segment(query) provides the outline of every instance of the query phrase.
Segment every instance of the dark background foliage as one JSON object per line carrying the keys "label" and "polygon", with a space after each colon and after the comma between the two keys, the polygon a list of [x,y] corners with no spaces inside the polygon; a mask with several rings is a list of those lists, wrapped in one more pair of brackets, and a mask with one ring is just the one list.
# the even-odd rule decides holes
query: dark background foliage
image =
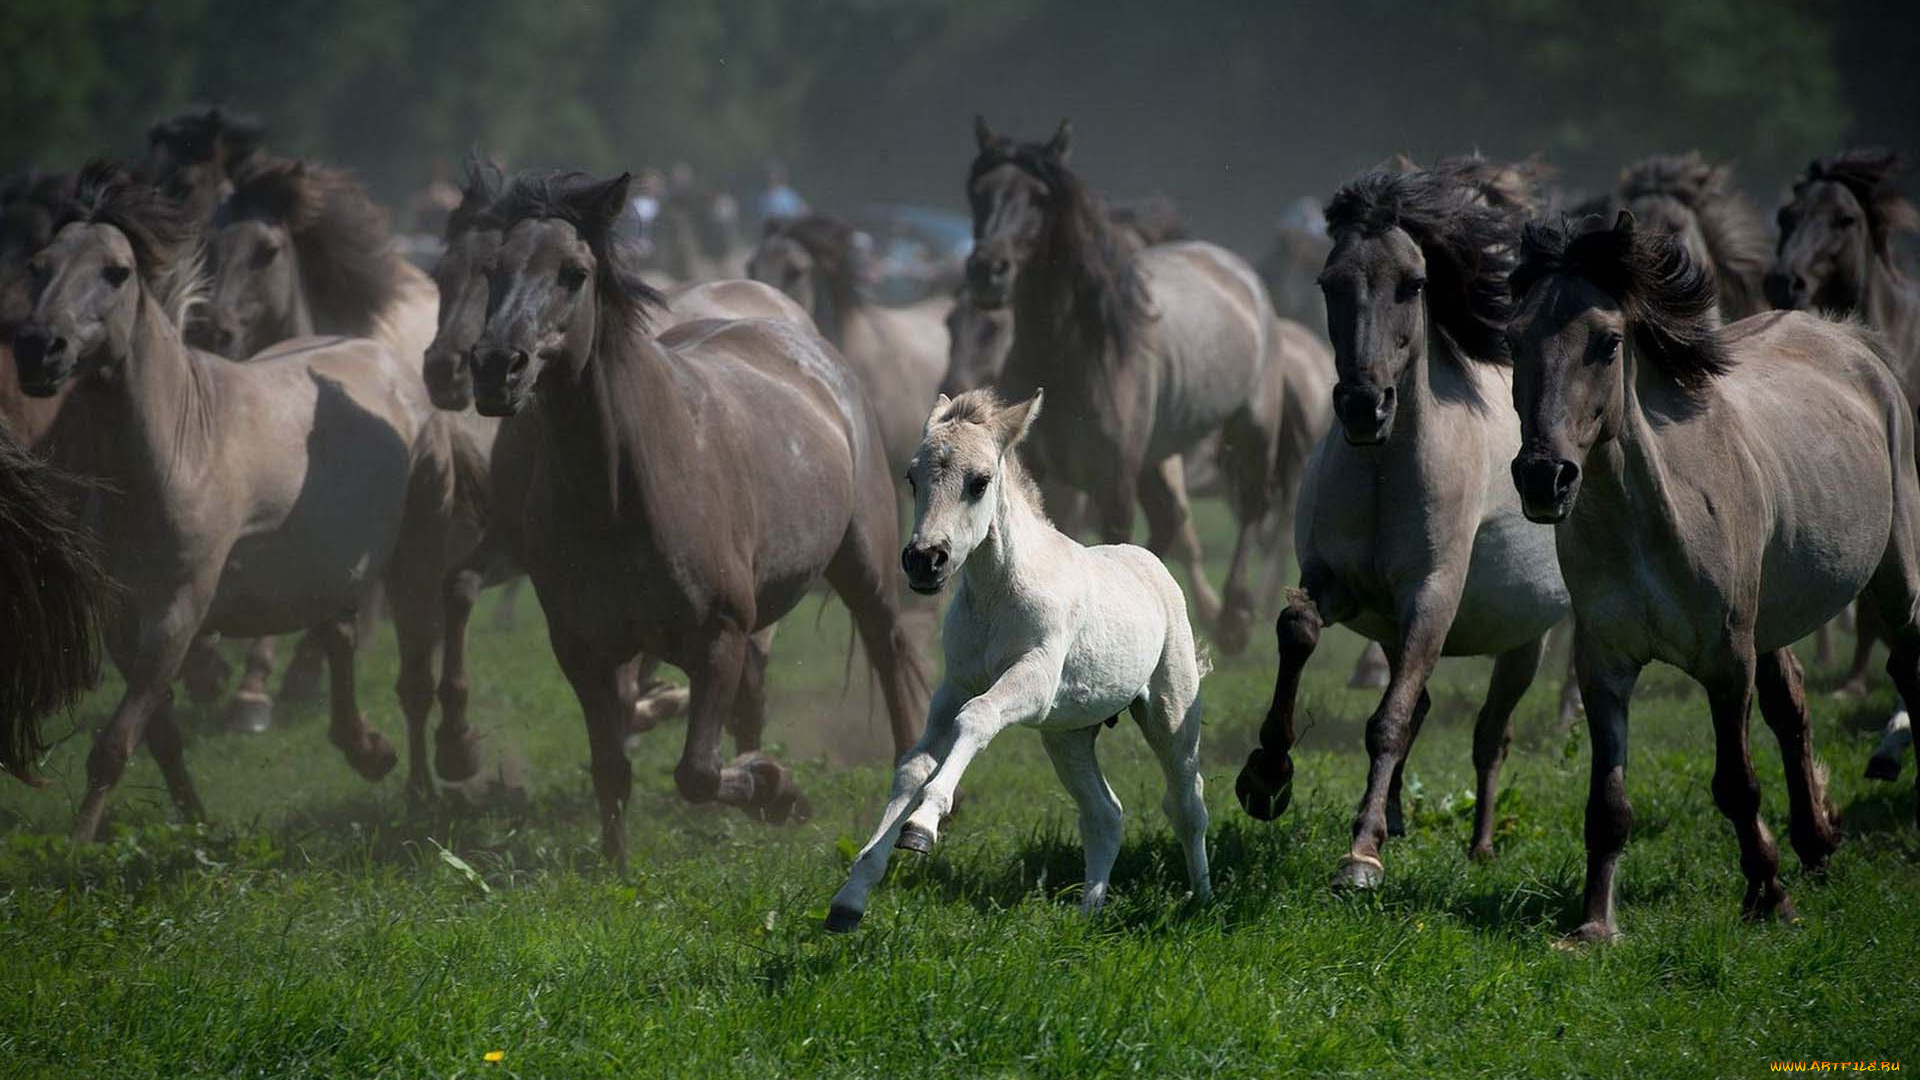
{"label": "dark background foliage", "polygon": [[1076,121],[1079,160],[1102,189],[1117,195],[1172,194],[1188,207],[1201,231],[1238,242],[1299,194],[1325,195],[1344,175],[1402,149],[1420,157],[1478,147],[1493,155],[1545,154],[1573,189],[1603,188],[1623,162],[1650,152],[1694,148],[1737,163],[1748,188],[1769,203],[1807,158],[1855,141],[1911,146],[1920,115],[1920,4],[1792,0],[1341,0],[1190,0],[1177,4],[1122,0],[759,0],[626,4],[565,0],[164,0],[8,0],[0,12],[0,169],[31,163],[63,167],[101,149],[134,154],[150,121],[190,102],[221,102],[267,119],[275,148],[350,163],[396,202],[477,139],[517,165],[574,165],[603,170],[684,159],[706,174],[745,186],[773,155],[789,161],[802,192],[827,205],[890,198],[958,205],[973,111],[1014,132],[1040,133],[1067,115]]}

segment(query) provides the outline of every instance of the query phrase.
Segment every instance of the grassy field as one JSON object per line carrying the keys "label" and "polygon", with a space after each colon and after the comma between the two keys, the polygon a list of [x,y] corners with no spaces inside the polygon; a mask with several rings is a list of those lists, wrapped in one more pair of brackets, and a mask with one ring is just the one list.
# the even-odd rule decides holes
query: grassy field
{"label": "grassy field", "polygon": [[[52,754],[50,791],[0,786],[0,1077],[1092,1076],[1754,1076],[1776,1059],[1889,1060],[1920,1069],[1920,842],[1911,825],[1913,788],[1860,779],[1889,691],[1857,704],[1831,699],[1832,673],[1817,673],[1816,738],[1833,771],[1849,837],[1823,880],[1784,859],[1798,925],[1744,925],[1735,844],[1709,793],[1711,737],[1702,696],[1676,671],[1652,670],[1640,685],[1628,782],[1637,817],[1621,875],[1622,943],[1569,955],[1551,944],[1575,922],[1583,865],[1584,739],[1548,736],[1557,678],[1543,677],[1526,699],[1503,784],[1499,861],[1475,867],[1464,856],[1471,807],[1468,729],[1489,665],[1448,660],[1435,680],[1433,716],[1409,764],[1412,834],[1386,847],[1386,887],[1358,898],[1328,891],[1363,777],[1359,729],[1376,698],[1343,688],[1358,639],[1329,633],[1304,691],[1309,721],[1292,810],[1272,826],[1250,821],[1232,801],[1232,780],[1266,704],[1272,671],[1271,636],[1209,677],[1206,753],[1216,900],[1186,904],[1178,851],[1159,809],[1159,773],[1130,723],[1101,739],[1108,772],[1129,816],[1109,910],[1084,920],[1073,903],[1081,868],[1072,808],[1030,733],[1009,732],[969,772],[961,811],[931,858],[899,858],[859,934],[828,937],[818,925],[885,793],[884,725],[860,684],[842,695],[845,610],[808,601],[776,643],[769,739],[799,767],[817,816],[799,827],[764,827],[732,811],[680,805],[670,779],[680,729],[654,731],[637,751],[631,873],[613,874],[598,860],[583,730],[528,594],[512,631],[475,619],[475,711],[499,774],[526,794],[408,814],[397,774],[376,786],[359,781],[326,742],[320,706],[286,707],[280,729],[253,739],[217,733],[214,712],[188,709],[191,761],[214,823],[176,825],[156,769],[143,758],[118,791],[107,842],[76,850],[62,838],[83,777],[85,737],[70,737]],[[373,721],[399,740],[390,632],[363,653],[360,690]],[[1777,751],[1756,718],[1755,742],[1769,821],[1784,836],[1784,789]],[[81,731],[102,721],[119,691],[110,679],[75,716]]]}

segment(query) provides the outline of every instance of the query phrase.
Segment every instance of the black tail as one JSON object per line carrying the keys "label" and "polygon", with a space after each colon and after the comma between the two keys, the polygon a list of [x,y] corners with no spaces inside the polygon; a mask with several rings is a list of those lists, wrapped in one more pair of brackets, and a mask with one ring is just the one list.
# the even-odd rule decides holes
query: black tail
{"label": "black tail", "polygon": [[91,537],[82,530],[56,488],[60,474],[23,448],[4,427],[0,427],[0,643],[0,755],[0,769],[33,783],[32,765],[44,750],[39,723],[49,714],[69,706],[97,681],[100,665],[100,632],[110,601],[110,590]]}

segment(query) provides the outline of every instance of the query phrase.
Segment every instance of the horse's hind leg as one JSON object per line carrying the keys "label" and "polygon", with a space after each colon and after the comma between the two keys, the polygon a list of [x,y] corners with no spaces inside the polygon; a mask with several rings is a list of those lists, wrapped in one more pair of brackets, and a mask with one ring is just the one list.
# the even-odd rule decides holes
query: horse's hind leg
{"label": "horse's hind leg", "polygon": [[409,764],[406,791],[408,802],[418,807],[430,801],[436,790],[428,756],[428,727],[436,694],[435,655],[439,631],[435,598],[416,589],[409,593],[390,589],[399,658],[399,670],[395,688],[407,726]]}
{"label": "horse's hind leg", "polygon": [[478,774],[481,764],[477,737],[468,720],[470,681],[467,670],[467,642],[470,616],[485,579],[478,564],[471,560],[447,574],[442,586],[442,669],[437,692],[442,714],[435,736],[434,771],[443,779],[458,784]]}
{"label": "horse's hind leg", "polygon": [[383,735],[369,726],[357,703],[355,684],[355,647],[356,625],[352,613],[344,613],[334,619],[313,628],[308,632],[317,636],[327,658],[330,681],[329,692],[330,714],[329,739],[344,755],[352,767],[368,780],[378,781],[397,765],[398,756],[391,744]]}
{"label": "horse's hind leg", "polygon": [[181,669],[181,679],[187,690],[189,699],[197,704],[208,704],[220,699],[231,672],[231,665],[221,656],[213,635],[201,634],[196,636]]}
{"label": "horse's hind leg", "polygon": [[1752,765],[1747,721],[1753,696],[1755,660],[1751,654],[1731,657],[1731,668],[1705,680],[1715,732],[1715,768],[1712,785],[1715,803],[1734,828],[1741,852],[1741,867],[1748,884],[1742,907],[1744,916],[1755,919],[1776,916],[1790,920],[1795,912],[1779,879],[1779,849],[1760,815],[1761,790]]}
{"label": "horse's hind leg", "polygon": [[1847,677],[1835,694],[1843,696],[1863,696],[1868,690],[1868,672],[1874,646],[1886,631],[1880,613],[1870,604],[1864,604],[1859,607],[1856,619],[1856,645]]}
{"label": "horse's hind leg", "polygon": [[1193,670],[1174,679],[1163,664],[1162,674],[1150,688],[1148,700],[1135,703],[1131,711],[1163,770],[1167,786],[1162,804],[1183,849],[1192,896],[1203,901],[1211,895],[1206,839],[1209,817],[1204,798],[1204,782],[1199,769],[1199,744],[1203,709],[1198,693],[1199,671]]}
{"label": "horse's hind leg", "polygon": [[1215,628],[1221,616],[1223,602],[1207,580],[1201,546],[1194,526],[1185,488],[1183,459],[1174,454],[1144,470],[1139,481],[1138,498],[1148,525],[1148,550],[1159,556],[1174,555],[1181,559],[1187,572],[1189,590],[1200,625]]}
{"label": "horse's hind leg", "polygon": [[1476,819],[1469,854],[1476,861],[1488,861],[1494,857],[1493,839],[1499,772],[1511,741],[1513,711],[1536,675],[1545,646],[1544,636],[1498,657],[1493,668],[1488,694],[1477,719],[1474,732],[1473,759],[1476,771]]}
{"label": "horse's hind leg", "polygon": [[162,693],[149,717],[146,733],[147,745],[160,769],[176,807],[188,822],[205,821],[205,811],[185,765],[183,737],[173,716],[173,695],[170,689]]}
{"label": "horse's hind leg", "polygon": [[[325,652],[320,642],[314,640],[310,633],[300,637],[281,681],[280,695],[282,700],[306,702],[316,700],[322,684],[325,659]],[[367,625],[362,632],[371,633],[372,627]]]}
{"label": "horse's hind leg", "polygon": [[1801,666],[1790,647],[1757,656],[1756,689],[1761,714],[1778,741],[1784,765],[1790,805],[1790,840],[1804,867],[1815,870],[1823,868],[1838,844],[1838,834],[1831,824],[1826,785],[1826,769],[1814,755]]}
{"label": "horse's hind leg", "polygon": [[1235,656],[1247,647],[1254,615],[1252,594],[1245,584],[1248,558],[1261,525],[1273,506],[1275,432],[1247,413],[1229,420],[1221,435],[1219,457],[1227,488],[1228,497],[1239,526],[1223,589],[1223,606],[1212,636],[1223,652]]}
{"label": "horse's hind leg", "polygon": [[848,607],[869,659],[879,674],[896,756],[915,746],[917,728],[926,708],[929,680],[921,653],[903,623],[896,588],[897,527],[889,512],[884,520],[863,510],[849,526],[847,536],[825,571],[829,584]]}
{"label": "horse's hind leg", "polygon": [[773,626],[749,636],[741,676],[730,725],[734,739],[736,752],[742,754],[757,752],[761,746],[766,719],[766,672],[770,658]]}
{"label": "horse's hind leg", "polygon": [[263,636],[250,641],[246,654],[243,675],[226,712],[223,725],[230,732],[253,734],[262,733],[271,727],[273,716],[273,701],[266,688],[277,654],[276,638]]}
{"label": "horse's hind leg", "polygon": [[1903,701],[1896,703],[1895,711],[1884,726],[1881,737],[1868,761],[1865,774],[1868,779],[1891,781],[1898,779],[1903,759],[1913,740],[1910,714]]}
{"label": "horse's hind leg", "polygon": [[1084,913],[1093,914],[1103,905],[1123,831],[1122,807],[1103,776],[1097,758],[1095,743],[1100,724],[1069,731],[1042,731],[1042,740],[1057,776],[1073,798],[1079,810],[1079,829],[1084,849],[1085,871],[1081,908]]}

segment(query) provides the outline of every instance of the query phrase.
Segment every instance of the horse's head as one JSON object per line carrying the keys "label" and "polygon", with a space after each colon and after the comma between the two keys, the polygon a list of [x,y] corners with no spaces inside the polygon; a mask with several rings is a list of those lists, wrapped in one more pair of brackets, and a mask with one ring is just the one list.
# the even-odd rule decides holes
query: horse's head
{"label": "horse's head", "polygon": [[485,269],[503,239],[499,227],[485,215],[501,194],[505,182],[498,169],[475,153],[470,156],[461,202],[449,217],[444,250],[433,271],[439,300],[437,331],[424,354],[423,377],[435,406],[459,412],[473,403],[473,386],[467,355],[484,330],[488,294]]}
{"label": "horse's head", "polygon": [[1856,311],[1862,304],[1874,248],[1868,221],[1869,211],[1847,185],[1837,180],[1816,179],[1797,184],[1791,200],[1778,211],[1779,238],[1775,259],[1764,280],[1768,299],[1777,309],[1802,310],[1816,308],[1840,312]]}
{"label": "horse's head", "polygon": [[991,390],[977,390],[953,399],[940,395],[928,419],[922,441],[906,475],[915,500],[914,525],[901,559],[911,589],[925,595],[938,593],[991,532],[1008,483],[1028,483],[1011,451],[1028,432],[1040,411],[1041,394],[1014,405],[1002,405]]}
{"label": "horse's head", "polygon": [[295,335],[291,325],[300,302],[297,262],[290,233],[284,224],[261,218],[224,219],[224,211],[208,235],[208,260],[211,276],[208,302],[191,335],[196,344],[232,359],[243,359],[280,340]]}
{"label": "horse's head", "polygon": [[216,108],[189,111],[153,125],[148,132],[148,153],[145,174],[168,196],[179,204],[186,220],[200,225],[210,221],[220,203],[233,192],[233,174],[260,152],[265,130],[257,121]]}
{"label": "horse's head", "polygon": [[789,232],[782,221],[770,221],[760,242],[750,255],[746,268],[748,278],[778,288],[811,314],[815,311],[816,289],[814,278],[816,266],[814,257],[807,246]]}
{"label": "horse's head", "polygon": [[990,310],[1009,304],[1020,269],[1045,250],[1057,214],[1060,195],[1053,183],[1064,174],[1071,150],[1071,127],[1064,119],[1054,137],[1046,144],[1021,144],[990,130],[983,118],[976,117],[975,130],[978,152],[969,172],[968,195],[973,217],[974,246],[966,265],[967,284],[976,305]]}
{"label": "horse's head", "polygon": [[1012,343],[1013,319],[1009,309],[985,310],[971,301],[969,290],[963,287],[955,294],[955,301],[945,320],[949,336],[949,365],[941,389],[944,394],[956,396],[970,390],[991,386],[998,382]]}
{"label": "horse's head", "polygon": [[1692,260],[1674,233],[1637,228],[1632,213],[1622,210],[1613,227],[1579,233],[1564,227],[1528,227],[1523,240],[1521,264],[1511,279],[1520,302],[1507,327],[1514,365],[1513,400],[1521,422],[1521,449],[1510,467],[1525,515],[1534,522],[1557,523],[1571,514],[1580,489],[1581,472],[1593,447],[1614,438],[1625,427],[1630,357],[1685,391],[1697,390],[1726,369],[1729,360],[1719,339],[1717,294],[1711,269]]}
{"label": "horse's head", "polygon": [[620,302],[631,286],[613,263],[612,226],[626,205],[630,176],[626,174],[601,183],[562,177],[519,182],[502,201],[499,215],[504,232],[486,268],[487,293],[484,327],[470,354],[475,402],[482,415],[505,416],[522,410],[544,377],[576,382],[590,360],[603,301]]}
{"label": "horse's head", "polygon": [[[51,397],[68,381],[112,371],[129,356],[142,302],[169,303],[179,294],[178,276],[191,274],[192,233],[173,204],[156,189],[136,181],[115,165],[95,162],[82,171],[72,205],[60,212],[51,241],[30,259],[28,266],[33,311],[15,330],[13,345],[21,390],[30,396]],[[153,294],[143,302],[143,290]]]}
{"label": "horse's head", "polygon": [[1337,381],[1333,391],[1334,411],[1347,441],[1357,445],[1383,444],[1390,436],[1396,415],[1399,385],[1415,359],[1425,354],[1427,323],[1426,305],[1427,263],[1420,246],[1405,229],[1391,224],[1383,228],[1344,232],[1336,241],[1317,280],[1325,300],[1328,329],[1335,353]]}

